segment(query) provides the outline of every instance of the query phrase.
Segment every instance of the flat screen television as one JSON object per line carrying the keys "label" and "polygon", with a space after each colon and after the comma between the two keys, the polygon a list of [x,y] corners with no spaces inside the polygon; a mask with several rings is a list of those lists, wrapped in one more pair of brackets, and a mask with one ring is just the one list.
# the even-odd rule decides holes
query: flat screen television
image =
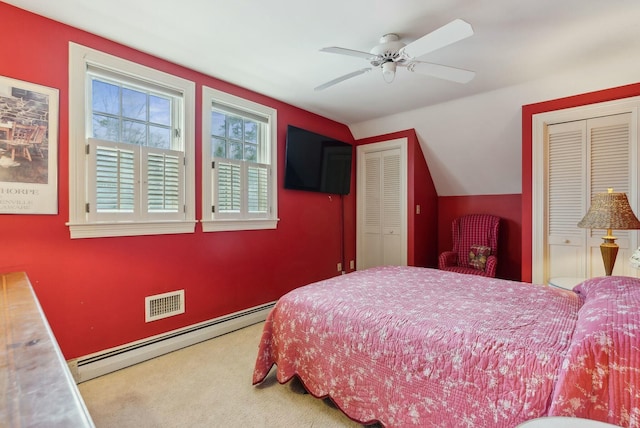
{"label": "flat screen television", "polygon": [[313,132],[289,125],[287,130],[285,166],[285,182],[284,187],[288,189],[302,190],[342,195],[350,193],[352,155],[353,151],[352,145]]}

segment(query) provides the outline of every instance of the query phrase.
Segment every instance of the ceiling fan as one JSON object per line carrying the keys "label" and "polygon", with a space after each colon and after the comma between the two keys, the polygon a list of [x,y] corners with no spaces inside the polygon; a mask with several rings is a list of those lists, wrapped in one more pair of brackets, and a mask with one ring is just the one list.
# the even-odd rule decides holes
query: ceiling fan
{"label": "ceiling fan", "polygon": [[475,72],[458,68],[421,61],[417,59],[431,52],[471,36],[473,32],[471,25],[460,19],[456,19],[434,31],[408,44],[403,43],[398,35],[393,33],[387,34],[381,37],[378,45],[374,47],[368,52],[361,51],[338,47],[329,47],[323,48],[319,51],[363,58],[369,62],[371,66],[357,70],[329,81],[315,88],[316,91],[320,91],[346,80],[368,72],[375,68],[380,68],[385,81],[389,84],[393,81],[397,67],[403,67],[412,72],[416,72],[460,83],[466,83],[473,79]]}

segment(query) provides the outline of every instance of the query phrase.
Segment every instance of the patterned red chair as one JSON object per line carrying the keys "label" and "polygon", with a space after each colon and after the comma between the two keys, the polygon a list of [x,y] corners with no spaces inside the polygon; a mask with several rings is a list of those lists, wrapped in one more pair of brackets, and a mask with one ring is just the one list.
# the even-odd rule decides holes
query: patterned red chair
{"label": "patterned red chair", "polygon": [[484,214],[469,214],[453,220],[452,225],[453,251],[444,251],[439,257],[438,262],[439,269],[454,272],[479,275],[490,277],[495,277],[497,264],[497,247],[500,218],[492,215]]}

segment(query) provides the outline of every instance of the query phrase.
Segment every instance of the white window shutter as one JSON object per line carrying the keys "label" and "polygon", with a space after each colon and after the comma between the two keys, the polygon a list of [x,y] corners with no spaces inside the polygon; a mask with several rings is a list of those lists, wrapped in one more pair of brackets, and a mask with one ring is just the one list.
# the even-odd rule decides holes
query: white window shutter
{"label": "white window shutter", "polygon": [[184,156],[182,152],[177,151],[143,148],[144,156],[144,172],[145,182],[143,188],[145,199],[146,215],[151,218],[159,214],[166,219],[181,219],[184,215],[184,199],[183,194],[184,172]]}
{"label": "white window shutter", "polygon": [[88,202],[89,200],[88,218],[94,220],[128,220],[134,217],[139,194],[137,187],[137,181],[139,153],[139,148],[129,145],[93,139],[89,139],[88,146],[89,150],[88,157],[89,169],[96,172],[88,176]]}
{"label": "white window shutter", "polygon": [[216,163],[216,200],[216,207],[215,212],[216,216],[220,216],[226,213],[237,213],[241,212],[242,192],[241,167],[240,162],[233,162],[225,160],[217,160]]}
{"label": "white window shutter", "polygon": [[268,204],[270,199],[269,194],[269,169],[268,165],[252,164],[247,164],[247,208],[248,216],[253,217],[264,217],[268,214],[269,208]]}

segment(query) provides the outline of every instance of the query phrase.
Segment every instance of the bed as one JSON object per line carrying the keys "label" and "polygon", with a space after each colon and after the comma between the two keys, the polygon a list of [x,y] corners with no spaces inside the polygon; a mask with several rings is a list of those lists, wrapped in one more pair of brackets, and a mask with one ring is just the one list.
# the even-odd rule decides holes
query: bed
{"label": "bed", "polygon": [[571,291],[551,287],[415,267],[377,267],[325,280],[293,290],[278,301],[266,320],[253,373],[254,386],[264,380],[273,366],[277,365],[276,379],[282,384],[297,376],[314,397],[328,397],[350,418],[363,424],[378,423],[386,427],[513,427],[522,422],[545,415],[573,416],[599,420],[622,426],[640,427],[640,280],[627,277],[606,277],[587,280]]}

